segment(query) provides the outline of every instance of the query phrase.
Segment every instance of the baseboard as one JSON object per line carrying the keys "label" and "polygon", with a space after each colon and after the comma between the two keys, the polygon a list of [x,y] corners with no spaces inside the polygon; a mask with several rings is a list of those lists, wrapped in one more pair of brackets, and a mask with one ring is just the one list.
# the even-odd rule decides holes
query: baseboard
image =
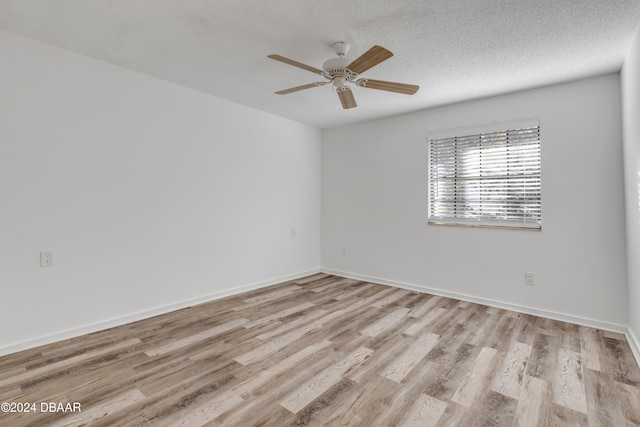
{"label": "baseboard", "polygon": [[318,268],[257,282],[252,283],[215,293],[118,317],[47,335],[0,347],[0,356],[6,355],[67,339],[130,323],[210,301],[280,283],[319,273],[325,273],[352,279],[392,286],[419,292],[432,294],[509,310],[526,314],[534,315],[581,325],[621,333],[625,335],[638,364],[640,367],[640,342],[632,329],[626,326],[570,315],[488,299],[402,282],[357,274],[338,270],[323,268]]}
{"label": "baseboard", "polygon": [[629,326],[626,331],[625,335],[638,364],[640,367],[640,342],[634,332]]}
{"label": "baseboard", "polygon": [[392,280],[362,275],[354,273],[331,269],[322,268],[321,272],[347,278],[379,284],[387,285],[419,292],[431,294],[475,303],[508,310],[525,314],[533,315],[566,322],[608,331],[616,332],[624,334],[628,336],[630,330],[627,326],[588,318],[519,305],[496,300],[488,299],[419,285]]}
{"label": "baseboard", "polygon": [[313,269],[288,275],[248,284],[207,295],[178,302],[110,319],[89,324],[75,328],[3,346],[0,347],[0,356],[6,355],[63,340],[95,332],[141,320],[225,297],[244,292],[304,277],[321,272],[320,269]]}

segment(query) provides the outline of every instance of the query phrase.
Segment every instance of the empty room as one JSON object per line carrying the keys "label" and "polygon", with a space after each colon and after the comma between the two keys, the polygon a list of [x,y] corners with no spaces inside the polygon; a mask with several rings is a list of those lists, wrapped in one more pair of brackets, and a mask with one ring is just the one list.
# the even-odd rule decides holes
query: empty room
{"label": "empty room", "polygon": [[128,1],[0,0],[0,426],[292,426],[640,426],[640,0],[378,0],[350,2],[138,0]]}

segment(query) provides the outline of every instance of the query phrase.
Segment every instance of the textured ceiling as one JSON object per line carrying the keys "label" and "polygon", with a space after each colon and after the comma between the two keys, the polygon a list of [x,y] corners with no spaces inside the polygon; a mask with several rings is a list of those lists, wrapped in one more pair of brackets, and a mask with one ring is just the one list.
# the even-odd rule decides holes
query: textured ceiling
{"label": "textured ceiling", "polygon": [[[640,0],[339,0],[25,0],[0,0],[0,28],[20,34],[255,108],[321,128],[325,128],[470,99],[535,87],[619,70],[640,17]],[[276,53],[319,68],[325,60],[335,56],[330,46],[338,40],[351,43],[350,57],[355,58],[376,43],[392,51],[395,56],[364,73],[362,77],[416,84],[422,88],[411,96],[354,87],[358,108],[343,110],[330,85],[285,95],[274,95],[274,91],[321,80],[317,75],[267,58],[268,54]]]}

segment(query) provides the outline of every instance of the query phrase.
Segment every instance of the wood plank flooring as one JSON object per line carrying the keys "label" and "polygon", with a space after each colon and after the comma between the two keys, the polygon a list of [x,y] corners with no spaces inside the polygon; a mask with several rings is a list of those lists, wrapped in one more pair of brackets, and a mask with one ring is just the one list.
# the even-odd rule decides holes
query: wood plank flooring
{"label": "wood plank flooring", "polygon": [[[144,425],[157,426],[295,426],[300,425],[323,426],[640,426],[640,371],[624,335],[436,296],[321,274],[241,294],[107,330],[2,357],[0,361],[0,401],[14,404],[35,403],[35,413],[0,413],[0,426]],[[82,411],[62,410],[71,408],[78,403]]]}

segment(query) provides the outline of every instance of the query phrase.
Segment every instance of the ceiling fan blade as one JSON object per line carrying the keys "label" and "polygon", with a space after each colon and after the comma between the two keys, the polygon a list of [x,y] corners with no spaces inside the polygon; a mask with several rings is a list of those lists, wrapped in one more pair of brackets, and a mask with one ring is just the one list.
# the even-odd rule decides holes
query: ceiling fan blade
{"label": "ceiling fan blade", "polygon": [[322,74],[324,72],[321,70],[310,66],[293,60],[280,55],[272,54],[267,57],[290,65],[318,74]]}
{"label": "ceiling fan blade", "polygon": [[313,83],[307,84],[282,90],[275,92],[277,94],[282,95],[307,89],[327,84],[329,82],[315,82]]}
{"label": "ceiling fan blade", "polygon": [[386,60],[393,56],[393,53],[381,46],[375,45],[347,66],[348,69],[355,73],[360,74]]}
{"label": "ceiling fan blade", "polygon": [[418,91],[419,87],[418,85],[406,84],[379,80],[369,79],[358,79],[356,83],[361,87],[387,91],[411,95],[415,94]]}
{"label": "ceiling fan blade", "polygon": [[351,90],[347,88],[338,92],[338,95],[342,104],[343,109],[348,109],[353,108],[357,106],[355,99]]}

